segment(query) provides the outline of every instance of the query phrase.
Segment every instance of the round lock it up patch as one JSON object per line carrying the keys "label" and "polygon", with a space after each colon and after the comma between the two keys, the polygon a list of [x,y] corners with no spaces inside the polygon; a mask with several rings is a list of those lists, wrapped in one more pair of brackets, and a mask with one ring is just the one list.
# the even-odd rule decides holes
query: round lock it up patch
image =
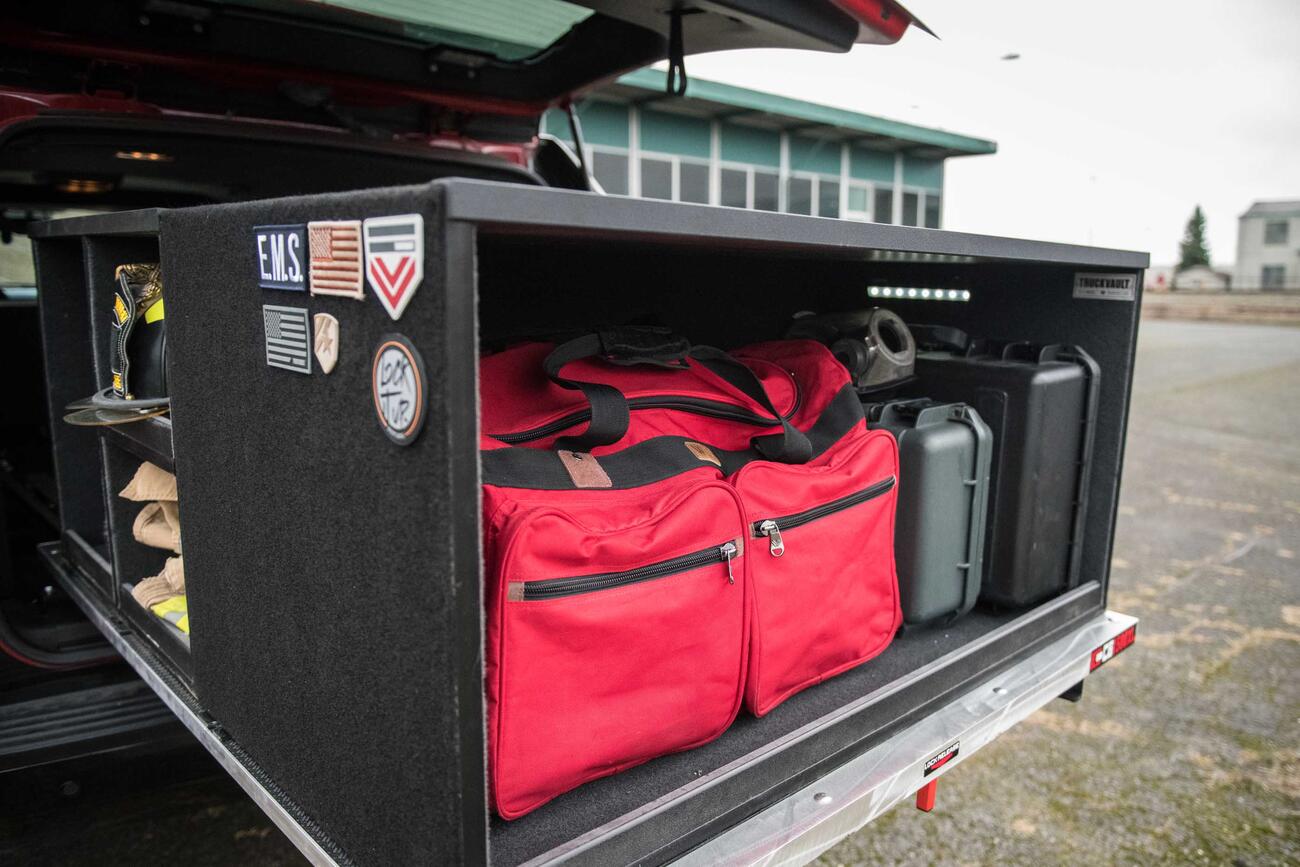
{"label": "round lock it up patch", "polygon": [[372,364],[372,393],[380,426],[391,440],[399,445],[410,445],[418,436],[425,420],[427,384],[426,370],[421,356],[409,339],[400,334],[389,334],[382,337],[374,352]]}

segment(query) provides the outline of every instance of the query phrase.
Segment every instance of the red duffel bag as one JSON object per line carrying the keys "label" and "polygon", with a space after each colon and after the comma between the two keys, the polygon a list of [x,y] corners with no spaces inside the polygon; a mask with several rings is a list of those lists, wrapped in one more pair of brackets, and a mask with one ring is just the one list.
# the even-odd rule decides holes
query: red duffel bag
{"label": "red duffel bag", "polygon": [[619,332],[553,346],[532,344],[482,359],[480,368],[484,435],[482,448],[487,624],[486,663],[490,784],[494,806],[504,818],[516,818],[577,785],[662,755],[707,743],[727,729],[744,701],[759,715],[802,688],[863,661],[883,649],[901,622],[891,553],[896,449],[888,432],[866,430],[862,409],[846,373],[820,343],[797,341],[754,345],[732,355],[671,340],[661,333]]}

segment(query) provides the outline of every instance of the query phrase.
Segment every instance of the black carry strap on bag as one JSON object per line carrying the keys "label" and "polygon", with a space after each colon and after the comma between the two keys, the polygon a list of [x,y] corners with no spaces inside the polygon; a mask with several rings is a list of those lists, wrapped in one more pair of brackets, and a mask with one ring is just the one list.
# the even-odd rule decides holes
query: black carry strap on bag
{"label": "black carry strap on bag", "polygon": [[565,388],[582,391],[591,406],[591,419],[584,433],[564,438],[556,445],[575,451],[589,451],[594,447],[614,444],[626,435],[631,420],[627,397],[612,385],[567,379],[560,373],[568,363],[585,358],[599,357],[618,365],[650,364],[671,369],[688,369],[688,359],[695,360],[758,403],[771,414],[773,425],[781,425],[782,433],[752,438],[751,444],[766,460],[794,464],[806,463],[813,456],[813,446],[807,436],[792,426],[777,409],[757,376],[746,365],[719,349],[705,346],[692,346],[683,338],[674,335],[666,329],[648,328],[627,328],[599,332],[571,340],[556,347],[544,361],[545,372],[552,381]]}

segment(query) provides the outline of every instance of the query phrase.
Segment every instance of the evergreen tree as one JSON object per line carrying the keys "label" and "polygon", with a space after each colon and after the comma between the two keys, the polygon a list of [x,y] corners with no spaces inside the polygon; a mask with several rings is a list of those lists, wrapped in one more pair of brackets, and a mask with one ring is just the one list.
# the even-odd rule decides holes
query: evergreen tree
{"label": "evergreen tree", "polygon": [[1197,265],[1210,266],[1210,253],[1205,236],[1206,221],[1202,210],[1198,204],[1186,226],[1183,238],[1180,244],[1180,258],[1177,271],[1182,271]]}

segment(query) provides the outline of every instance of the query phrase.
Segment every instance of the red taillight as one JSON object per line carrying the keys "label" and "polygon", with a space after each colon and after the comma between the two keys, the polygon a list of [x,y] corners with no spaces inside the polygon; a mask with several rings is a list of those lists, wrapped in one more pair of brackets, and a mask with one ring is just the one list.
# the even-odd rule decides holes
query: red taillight
{"label": "red taillight", "polygon": [[833,0],[834,4],[859,22],[858,43],[892,44],[898,41],[911,23],[933,36],[933,32],[901,5],[893,0]]}

